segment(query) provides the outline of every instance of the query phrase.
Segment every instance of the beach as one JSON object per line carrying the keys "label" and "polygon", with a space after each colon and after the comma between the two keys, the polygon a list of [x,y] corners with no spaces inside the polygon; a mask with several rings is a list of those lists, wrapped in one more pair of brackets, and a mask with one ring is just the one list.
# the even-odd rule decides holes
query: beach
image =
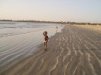
{"label": "beach", "polygon": [[[15,58],[17,59],[10,59],[13,60],[13,61],[9,62],[10,60],[6,61],[6,58],[4,58],[5,60],[3,61],[3,58],[0,63],[1,64],[5,64],[7,61],[8,63],[2,67],[1,65],[0,71],[0,75],[101,75],[101,34],[100,29],[101,31],[101,26],[100,26],[98,31],[96,28],[89,26],[87,28],[85,24],[85,26],[73,25],[65,25],[65,27],[60,31],[62,32],[57,32],[54,36],[52,35],[49,40],[48,44],[48,48],[46,52],[44,49],[42,41],[41,44],[37,47],[35,52],[33,52],[34,46],[33,48],[33,43],[32,38],[28,38],[33,34],[29,34],[24,38],[22,38],[21,43],[22,41],[23,43],[17,46],[17,48],[16,49],[16,45],[17,41],[14,45],[15,45],[15,49],[13,46],[14,49],[9,49],[11,50],[22,48],[21,46],[25,47],[25,52],[24,49],[18,52],[17,54],[21,53],[25,53],[26,56],[27,54],[29,55],[24,58],[21,58],[22,57],[20,55],[16,57]],[[14,40],[10,41],[8,40],[9,43],[7,44],[14,42],[12,41],[16,42],[15,41],[12,36],[12,39]],[[8,59],[14,56],[8,54],[7,60]],[[5,57],[5,55],[4,55],[0,57],[1,58]],[[40,32],[35,35],[40,34]],[[29,54],[29,51],[33,51],[31,52]],[[19,36],[20,38],[23,36]],[[10,38],[8,37],[10,40],[11,38],[10,36]],[[6,39],[3,40],[6,41]],[[11,44],[10,48],[12,46]],[[20,58],[18,58],[19,56],[20,56]],[[24,39],[25,41],[23,42]],[[28,45],[29,47],[26,46]],[[18,60],[20,61],[15,61]],[[30,41],[30,45],[29,43]]]}

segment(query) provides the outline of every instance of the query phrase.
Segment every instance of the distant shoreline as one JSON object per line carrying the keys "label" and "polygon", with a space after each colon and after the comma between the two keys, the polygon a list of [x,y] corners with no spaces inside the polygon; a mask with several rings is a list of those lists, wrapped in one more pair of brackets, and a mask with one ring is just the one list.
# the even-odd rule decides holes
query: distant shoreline
{"label": "distant shoreline", "polygon": [[3,19],[5,20],[0,20],[0,21],[7,22],[28,22],[41,23],[54,23],[61,24],[65,24],[76,25],[74,24],[79,25],[101,25],[101,23],[95,23],[83,22],[69,22],[57,21],[44,21],[32,20],[9,20]]}
{"label": "distant shoreline", "polygon": [[42,21],[30,20],[0,20],[0,21],[5,22],[30,22],[34,23],[32,22],[37,23],[57,23],[62,24],[66,24],[66,22],[62,22],[50,21]]}

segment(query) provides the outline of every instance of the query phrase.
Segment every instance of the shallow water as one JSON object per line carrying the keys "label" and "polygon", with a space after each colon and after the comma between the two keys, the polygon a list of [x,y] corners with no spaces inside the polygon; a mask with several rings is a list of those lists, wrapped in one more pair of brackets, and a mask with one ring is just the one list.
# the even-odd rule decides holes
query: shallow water
{"label": "shallow water", "polygon": [[[23,22],[19,23],[15,22],[17,23],[0,23],[0,67],[4,67],[13,62],[17,62],[16,61],[21,59],[32,54],[33,54],[34,50],[35,51],[39,44],[43,43],[43,31],[48,31],[49,38],[50,37],[52,36],[57,32],[60,32],[63,27],[63,26],[60,25],[62,24],[58,25],[60,24],[44,23],[21,23]],[[58,31],[57,31],[56,26],[58,26]]]}

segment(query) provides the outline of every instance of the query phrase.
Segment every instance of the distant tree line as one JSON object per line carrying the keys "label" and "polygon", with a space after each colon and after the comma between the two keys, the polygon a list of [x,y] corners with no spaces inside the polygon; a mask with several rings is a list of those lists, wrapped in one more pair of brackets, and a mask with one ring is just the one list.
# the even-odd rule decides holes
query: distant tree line
{"label": "distant tree line", "polygon": [[1,21],[14,22],[30,22],[43,23],[55,23],[64,24],[77,25],[101,25],[101,23],[90,23],[78,22],[70,22],[58,21],[43,21],[31,20],[10,20],[2,19],[4,20],[0,20]]}
{"label": "distant tree line", "polygon": [[67,22],[67,24],[75,25],[73,24],[80,25],[101,25],[101,23],[89,23],[77,22]]}

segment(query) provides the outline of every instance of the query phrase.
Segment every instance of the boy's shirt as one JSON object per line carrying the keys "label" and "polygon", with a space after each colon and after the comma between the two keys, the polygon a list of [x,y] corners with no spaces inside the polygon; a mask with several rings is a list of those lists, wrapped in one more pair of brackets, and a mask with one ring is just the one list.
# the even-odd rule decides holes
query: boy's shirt
{"label": "boy's shirt", "polygon": [[45,36],[45,41],[49,40],[48,39],[48,36]]}

